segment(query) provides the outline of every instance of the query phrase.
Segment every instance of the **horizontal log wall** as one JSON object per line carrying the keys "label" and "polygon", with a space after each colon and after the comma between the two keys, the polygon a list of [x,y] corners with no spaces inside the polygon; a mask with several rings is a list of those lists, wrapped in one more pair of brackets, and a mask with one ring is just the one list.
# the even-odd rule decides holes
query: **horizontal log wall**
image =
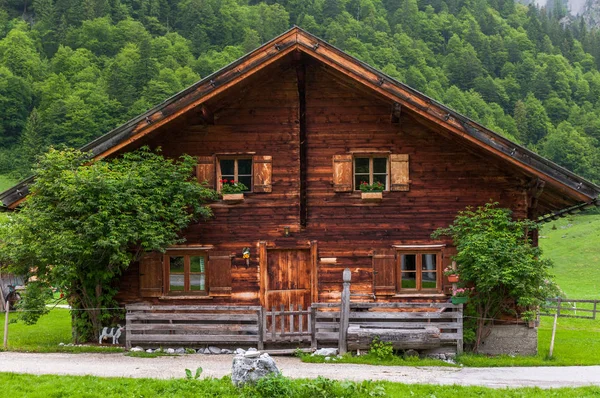
{"label": "horizontal log wall", "polygon": [[[527,198],[522,176],[511,174],[496,163],[448,138],[430,130],[408,114],[401,113],[399,123],[392,123],[392,103],[374,96],[345,79],[309,62],[306,66],[306,133],[307,141],[306,186],[307,226],[300,227],[300,127],[297,74],[294,63],[287,62],[271,67],[260,80],[240,88],[233,87],[227,96],[207,105],[213,111],[214,125],[194,116],[187,117],[185,124],[149,139],[146,144],[162,147],[165,155],[175,157],[185,153],[195,156],[208,156],[220,153],[250,152],[272,156],[272,193],[248,193],[243,203],[234,205],[219,203],[212,204],[213,219],[190,226],[184,233],[188,244],[214,245],[215,249],[235,252],[232,270],[232,296],[213,298],[210,303],[259,305],[258,241],[268,241],[268,247],[307,248],[310,241],[318,241],[318,258],[336,258],[335,263],[318,263],[318,301],[339,301],[342,284],[341,272],[346,266],[352,270],[352,300],[368,302],[373,291],[372,250],[396,244],[431,244],[430,234],[437,228],[448,225],[459,211],[469,205],[476,206],[493,199],[512,209],[517,217],[527,217]],[[384,192],[382,202],[363,203],[358,192],[334,192],[332,185],[332,157],[337,154],[345,154],[356,149],[382,150],[410,156],[410,189],[406,192]],[[120,300],[124,302],[140,301],[137,282],[138,272],[135,264],[123,276]],[[250,247],[251,254],[249,266],[241,257],[242,247]],[[283,226],[291,226],[291,237],[283,237]],[[159,298],[146,301],[159,303]],[[429,300],[420,296],[413,300]],[[197,304],[207,300],[191,300]]]}

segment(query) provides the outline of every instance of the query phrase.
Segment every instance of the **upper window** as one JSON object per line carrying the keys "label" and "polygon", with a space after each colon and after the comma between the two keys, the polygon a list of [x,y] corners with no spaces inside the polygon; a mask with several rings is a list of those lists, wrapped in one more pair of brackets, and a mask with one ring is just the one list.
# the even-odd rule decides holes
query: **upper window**
{"label": "upper window", "polygon": [[388,157],[371,157],[354,157],[354,189],[358,190],[362,182],[371,185],[376,183],[380,183],[384,186],[384,190],[389,190],[388,185]]}
{"label": "upper window", "polygon": [[248,188],[245,192],[250,192],[252,188],[252,158],[227,158],[219,160],[219,172],[218,181],[223,180],[239,182],[243,184]]}
{"label": "upper window", "polygon": [[408,290],[439,290],[440,286],[440,267],[441,255],[438,253],[430,253],[418,252],[414,253],[404,252],[398,252],[398,263],[399,271],[397,274],[399,279],[397,285],[399,291]]}
{"label": "upper window", "polygon": [[186,293],[201,294],[206,294],[206,265],[207,257],[205,253],[183,254],[167,253],[165,256],[166,269],[167,275],[166,279],[168,284],[167,291],[172,294],[182,294]]}

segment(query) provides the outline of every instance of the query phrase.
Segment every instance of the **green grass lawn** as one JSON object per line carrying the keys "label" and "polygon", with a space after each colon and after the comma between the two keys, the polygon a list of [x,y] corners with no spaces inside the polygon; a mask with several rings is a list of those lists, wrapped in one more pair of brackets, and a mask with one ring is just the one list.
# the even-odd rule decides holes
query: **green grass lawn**
{"label": "green grass lawn", "polygon": [[53,375],[39,376],[23,375],[8,373],[0,373],[0,383],[3,393],[12,398],[25,397],[31,398],[64,397],[189,397],[304,397],[308,398],[325,397],[428,397],[445,398],[466,397],[520,397],[524,398],[544,396],[549,397],[597,397],[600,393],[600,387],[567,388],[544,390],[537,388],[493,389],[482,387],[444,386],[430,385],[411,385],[388,382],[362,382],[334,381],[321,378],[315,380],[278,378],[262,381],[255,387],[237,388],[232,385],[230,378],[193,380],[177,379],[166,380],[148,379],[106,378],[87,376],[57,376]]}
{"label": "green grass lawn", "polygon": [[16,184],[18,182],[10,178],[5,175],[0,175],[0,192],[2,192],[10,188]]}
{"label": "green grass lawn", "polygon": [[[37,324],[33,325],[26,325],[22,322],[10,323],[8,337],[8,349],[12,351],[35,352],[119,352],[123,351],[121,347],[89,346],[58,346],[61,342],[66,344],[71,342],[71,318],[69,310],[56,308],[50,311],[50,313],[41,317]],[[11,313],[8,319],[16,320],[17,314]],[[3,339],[4,331],[3,326],[0,330],[0,340]],[[4,314],[2,314],[2,326],[4,319]]]}

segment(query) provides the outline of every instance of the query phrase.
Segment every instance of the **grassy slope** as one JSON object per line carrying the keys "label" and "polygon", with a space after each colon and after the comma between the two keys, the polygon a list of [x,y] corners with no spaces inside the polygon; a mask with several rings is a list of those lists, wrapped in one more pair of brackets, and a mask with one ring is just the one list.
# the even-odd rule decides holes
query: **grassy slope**
{"label": "grassy slope", "polygon": [[[546,224],[540,232],[540,245],[544,252],[544,256],[553,260],[555,264],[554,272],[556,281],[569,299],[600,299],[600,215],[578,215],[580,216],[566,218]],[[549,317],[542,317],[538,337],[538,357],[509,357],[491,358],[467,355],[461,358],[461,363],[467,366],[549,366],[572,365],[600,365],[600,358],[597,354],[600,350],[600,320],[559,318],[557,326],[553,359],[546,359],[549,349],[553,319]]]}
{"label": "grassy slope", "polygon": [[600,215],[585,215],[574,217],[564,218],[546,225],[541,232],[540,246],[544,251],[544,255],[555,262],[554,274],[559,285],[569,298],[580,299],[600,299]]}
{"label": "grassy slope", "polygon": [[0,192],[2,192],[9,188],[13,186],[18,182],[4,175],[0,175]]}

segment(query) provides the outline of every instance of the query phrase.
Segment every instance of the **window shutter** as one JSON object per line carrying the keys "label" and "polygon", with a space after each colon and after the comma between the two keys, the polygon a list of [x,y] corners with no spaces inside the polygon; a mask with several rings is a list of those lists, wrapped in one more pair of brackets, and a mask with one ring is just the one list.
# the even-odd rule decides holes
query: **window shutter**
{"label": "window shutter", "polygon": [[139,262],[139,269],[140,297],[160,297],[163,293],[163,267],[162,262],[163,258],[163,254],[158,252],[150,252],[143,255]]}
{"label": "window shutter", "polygon": [[197,171],[196,175],[197,175],[198,182],[202,183],[202,182],[206,181],[209,188],[215,188],[215,162],[213,156],[199,156],[198,158]]}
{"label": "window shutter", "polygon": [[409,176],[409,154],[390,154],[391,172],[390,174],[391,178],[391,191],[409,191],[409,185],[410,181]]}
{"label": "window shutter", "polygon": [[272,192],[272,156],[253,156],[253,192],[261,192],[265,193]]}
{"label": "window shutter", "polygon": [[394,295],[396,292],[396,268],[395,249],[377,249],[379,250],[374,250],[372,259],[373,269],[373,281],[375,288],[375,294],[380,295]]}
{"label": "window shutter", "polygon": [[232,283],[231,272],[231,253],[228,251],[209,251],[208,272],[208,283],[209,295],[214,296],[227,296],[231,295],[231,287]]}
{"label": "window shutter", "polygon": [[352,155],[348,154],[349,155],[343,154],[345,155],[334,155],[333,160],[333,180],[334,192],[348,192],[352,191],[353,170],[352,159]]}

